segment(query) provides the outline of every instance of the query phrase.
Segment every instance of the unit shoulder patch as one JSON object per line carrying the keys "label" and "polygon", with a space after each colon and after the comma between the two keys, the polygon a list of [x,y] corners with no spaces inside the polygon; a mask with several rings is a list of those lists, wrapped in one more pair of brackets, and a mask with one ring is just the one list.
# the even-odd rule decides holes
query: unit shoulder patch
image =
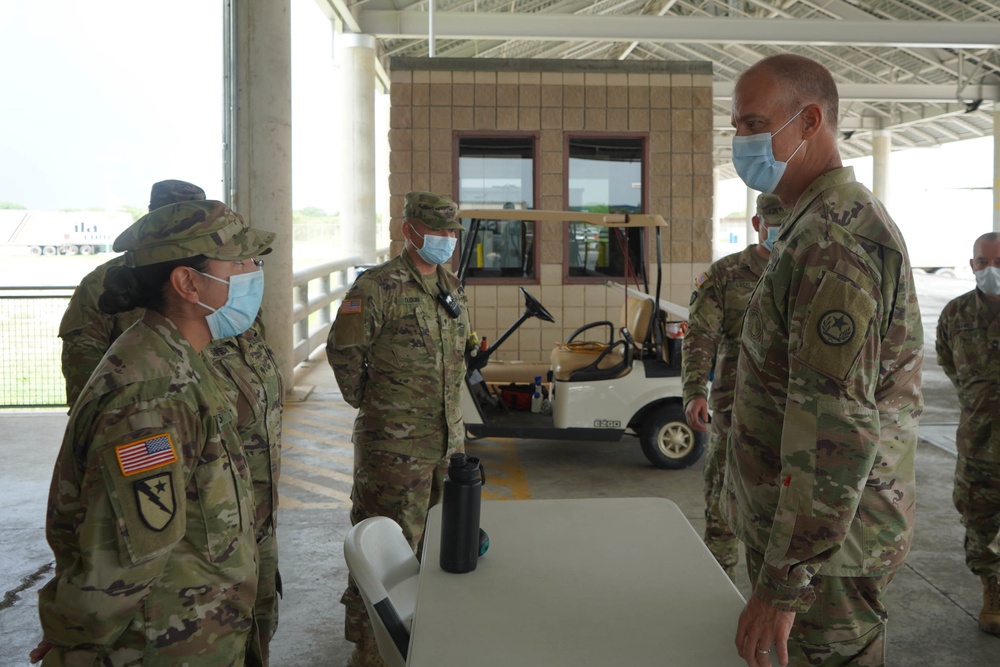
{"label": "unit shoulder patch", "polygon": [[177,455],[169,434],[163,433],[149,438],[117,446],[115,452],[120,470],[124,476],[128,476],[151,470],[174,463],[178,460]]}
{"label": "unit shoulder patch", "polygon": [[855,324],[853,318],[843,310],[833,309],[825,312],[818,318],[817,327],[817,332],[821,340],[828,345],[839,346],[848,343],[853,337],[855,333]]}
{"label": "unit shoulder patch", "polygon": [[138,513],[143,522],[153,531],[161,532],[170,524],[176,513],[176,503],[172,478],[170,472],[165,472],[138,480],[133,483]]}

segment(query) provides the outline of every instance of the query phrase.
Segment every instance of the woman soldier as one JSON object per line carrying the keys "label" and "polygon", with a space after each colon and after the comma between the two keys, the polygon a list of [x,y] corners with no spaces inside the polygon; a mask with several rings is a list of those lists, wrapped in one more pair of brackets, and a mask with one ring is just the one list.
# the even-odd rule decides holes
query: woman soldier
{"label": "woman soldier", "polygon": [[[109,271],[99,306],[108,314],[143,307],[146,314],[112,344],[74,405],[52,477],[46,532],[56,560],[55,575],[40,592],[39,607],[44,639],[31,656],[49,666],[88,664],[164,666],[243,665],[252,626],[258,574],[252,481],[234,425],[234,411],[201,354],[223,319],[248,328],[260,305],[262,281],[243,277],[259,270],[252,259],[267,252],[275,236],[248,227],[239,215],[217,201],[191,201],[160,208],[143,217],[116,240],[116,249],[126,250],[126,266]],[[253,299],[234,299],[237,293],[251,292]]]}

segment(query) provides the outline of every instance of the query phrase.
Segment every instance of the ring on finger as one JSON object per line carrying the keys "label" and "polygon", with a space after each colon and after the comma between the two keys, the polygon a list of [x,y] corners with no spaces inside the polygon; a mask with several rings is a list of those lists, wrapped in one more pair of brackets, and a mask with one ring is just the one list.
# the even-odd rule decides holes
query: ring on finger
{"label": "ring on finger", "polygon": [[762,650],[758,648],[757,651],[758,654],[763,654],[765,655],[770,653],[770,649],[764,650]]}

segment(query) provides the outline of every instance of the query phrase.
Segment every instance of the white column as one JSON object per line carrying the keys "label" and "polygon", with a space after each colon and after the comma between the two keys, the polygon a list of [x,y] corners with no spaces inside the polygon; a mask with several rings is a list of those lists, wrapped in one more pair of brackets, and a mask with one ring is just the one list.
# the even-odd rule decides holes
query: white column
{"label": "white column", "polygon": [[746,188],[746,244],[748,246],[758,242],[757,234],[753,228],[752,219],[756,212],[756,200],[759,193],[751,188]]}
{"label": "white column", "polygon": [[720,224],[722,213],[720,209],[719,192],[719,186],[720,180],[718,167],[714,167],[712,172],[713,178],[713,209],[712,232],[712,261],[721,256],[720,247],[721,239]]}
{"label": "white column", "polygon": [[1000,101],[994,101],[993,127],[994,149],[993,188],[993,199],[994,203],[993,216],[993,231],[1000,231]]}
{"label": "white column", "polygon": [[873,135],[872,149],[873,153],[873,193],[882,203],[886,208],[890,208],[889,197],[889,166],[891,150],[891,130],[874,130]]}
{"label": "white column", "polygon": [[292,306],[292,210],[290,0],[245,0],[231,5],[234,16],[235,53],[232,59],[235,85],[234,134],[235,144],[233,178],[230,206],[245,217],[250,226],[277,233],[272,252],[265,257],[265,289],[263,308],[267,340],[274,352],[287,389],[292,390],[293,355]]}
{"label": "white column", "polygon": [[371,35],[355,33],[343,33],[336,36],[336,57],[340,66],[342,98],[344,102],[340,116],[341,127],[338,159],[344,160],[340,188],[342,200],[341,213],[341,245],[346,253],[357,253],[367,262],[374,262],[376,249],[375,182],[375,39]]}

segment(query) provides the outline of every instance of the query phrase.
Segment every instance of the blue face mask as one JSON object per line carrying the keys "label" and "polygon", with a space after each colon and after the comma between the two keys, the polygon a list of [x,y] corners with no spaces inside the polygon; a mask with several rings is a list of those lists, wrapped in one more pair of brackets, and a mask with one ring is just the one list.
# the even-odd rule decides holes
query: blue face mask
{"label": "blue face mask", "polygon": [[976,279],[977,287],[986,294],[994,296],[1000,296],[1000,268],[990,266],[981,270],[975,271],[974,274]]}
{"label": "blue face mask", "polygon": [[218,309],[214,309],[199,301],[198,304],[213,311],[206,319],[213,340],[241,335],[250,327],[259,312],[263,296],[264,278],[262,268],[253,272],[234,275],[227,281],[208,274],[199,272],[206,277],[229,285],[229,291],[226,303]]}
{"label": "blue face mask", "polygon": [[780,233],[781,229],[780,227],[767,227],[767,238],[760,244],[766,248],[769,252],[773,250],[774,244]]}
{"label": "blue face mask", "polygon": [[[457,238],[450,236],[440,236],[427,234],[422,236],[424,246],[416,251],[422,259],[428,263],[437,265],[443,264],[449,260],[453,254],[457,243]],[[415,230],[414,233],[418,236],[420,236]]]}
{"label": "blue face mask", "polygon": [[747,136],[734,136],[732,142],[732,161],[739,176],[749,188],[765,193],[772,193],[779,183],[789,162],[804,144],[804,139],[785,162],[775,160],[772,150],[772,138],[802,113],[801,109],[774,133],[760,133]]}

